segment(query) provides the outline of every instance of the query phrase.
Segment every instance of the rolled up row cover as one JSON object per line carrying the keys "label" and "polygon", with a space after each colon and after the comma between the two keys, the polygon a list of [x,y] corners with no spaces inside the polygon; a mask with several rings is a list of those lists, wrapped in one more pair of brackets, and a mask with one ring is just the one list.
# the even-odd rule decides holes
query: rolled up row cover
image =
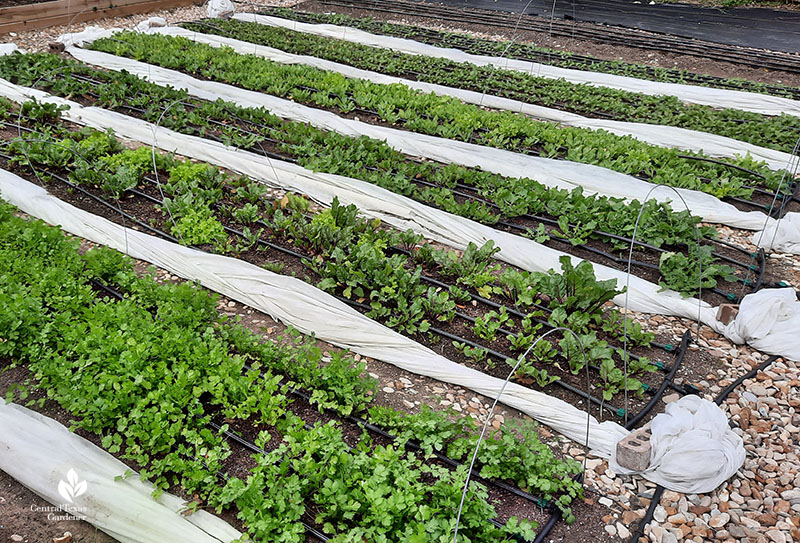
{"label": "rolled up row cover", "polygon": [[658,146],[703,153],[711,157],[724,158],[743,157],[747,155],[764,162],[773,170],[790,169],[798,158],[784,152],[713,134],[672,126],[589,118],[576,114],[494,95],[386,75],[311,56],[299,55],[245,41],[174,27],[165,27],[146,31],[165,35],[185,37],[194,41],[217,47],[229,47],[240,54],[250,54],[283,64],[301,64],[380,84],[400,84],[423,92],[456,98],[462,101],[480,106],[524,114],[538,120],[553,122],[561,125],[592,130],[603,130],[621,136],[630,136],[638,140]]}
{"label": "rolled up row cover", "polygon": [[[778,221],[759,211],[743,212],[711,195],[695,190],[667,188],[598,166],[532,156],[520,153],[386,127],[340,117],[334,113],[305,106],[281,98],[212,81],[200,80],[180,72],[97,51],[86,50],[70,45],[66,50],[80,61],[113,70],[124,70],[157,84],[184,89],[194,96],[208,100],[223,99],[244,107],[262,107],[281,117],[354,137],[365,136],[384,141],[391,147],[400,152],[441,162],[480,168],[503,176],[532,178],[547,186],[570,190],[580,185],[588,193],[641,201],[652,199],[667,203],[679,212],[687,208],[705,221],[751,230],[771,232],[768,236],[755,235],[754,241],[776,251],[800,253],[800,213],[788,213]],[[94,31],[88,29],[79,40],[74,34],[63,38],[66,43],[90,40],[113,34],[117,29]]]}
{"label": "rolled up row cover", "polygon": [[651,95],[674,96],[686,103],[731,108],[768,115],[779,115],[784,113],[800,117],[800,101],[763,94],[675,83],[657,82],[625,76],[556,67],[534,62],[498,57],[471,54],[457,49],[437,47],[408,39],[374,34],[354,28],[327,24],[310,24],[269,16],[242,13],[234,15],[235,19],[279,27],[401,52],[470,63],[480,66],[492,66],[554,79],[562,79],[574,83],[617,89]]}

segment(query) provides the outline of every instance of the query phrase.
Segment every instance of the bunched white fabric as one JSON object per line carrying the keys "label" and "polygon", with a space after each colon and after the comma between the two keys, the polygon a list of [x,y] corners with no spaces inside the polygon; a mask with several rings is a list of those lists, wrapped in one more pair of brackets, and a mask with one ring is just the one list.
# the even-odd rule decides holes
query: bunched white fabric
{"label": "bunched white fabric", "polygon": [[686,493],[699,493],[710,492],[736,473],[743,464],[746,455],[742,440],[730,427],[725,413],[714,403],[697,396],[689,395],[667,405],[664,413],[658,414],[652,421],[651,456],[649,468],[642,472],[631,472],[616,464],[615,452],[609,464],[615,473],[637,473],[671,490]]}
{"label": "bunched white fabric", "polygon": [[[227,543],[240,538],[242,534],[221,519],[200,509],[189,516],[180,515],[185,500],[164,492],[157,501],[152,498],[153,485],[142,481],[136,474],[116,480],[130,470],[127,466],[97,446],[72,432],[55,420],[0,398],[0,469],[53,505],[61,507],[64,512],[53,512],[54,516],[69,514],[81,517],[122,543]],[[77,492],[66,493],[72,498],[72,504],[68,502],[58,490],[66,485]]]}

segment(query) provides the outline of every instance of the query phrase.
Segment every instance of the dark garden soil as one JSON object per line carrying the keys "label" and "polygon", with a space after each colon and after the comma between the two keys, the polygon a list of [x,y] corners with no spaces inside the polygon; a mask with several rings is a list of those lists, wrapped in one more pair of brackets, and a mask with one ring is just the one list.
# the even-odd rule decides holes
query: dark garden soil
{"label": "dark garden soil", "polygon": [[[365,9],[352,9],[348,7],[324,5],[312,0],[294,6],[295,10],[322,13],[335,12],[361,18],[365,17],[432,28],[443,28],[455,31],[467,31],[498,39],[530,43],[534,45],[591,56],[607,60],[617,60],[654,66],[682,69],[696,73],[728,78],[741,78],[759,82],[796,86],[800,86],[800,74],[748,67],[685,55],[660,52],[650,52],[632,47],[605,44],[589,40],[552,37],[546,33],[520,30],[513,31],[513,19],[508,30],[496,27],[411,16],[399,16],[369,9],[369,3],[365,2]],[[595,26],[591,23],[574,22],[576,26],[586,25]]]}

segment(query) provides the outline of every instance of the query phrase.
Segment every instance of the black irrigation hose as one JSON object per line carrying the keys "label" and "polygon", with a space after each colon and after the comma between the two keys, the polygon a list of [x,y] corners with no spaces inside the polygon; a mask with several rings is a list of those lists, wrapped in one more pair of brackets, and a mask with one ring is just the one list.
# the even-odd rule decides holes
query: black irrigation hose
{"label": "black irrigation hose", "polygon": [[[534,495],[520,488],[492,478],[486,478],[474,473],[471,478],[476,481],[485,485],[494,486],[537,505],[543,507],[547,504],[546,500],[539,496]],[[325,409],[325,411],[350,422],[364,427],[376,434],[395,442],[398,438],[380,427],[362,418],[351,415],[343,416],[330,409]],[[253,452],[264,455],[269,454],[265,450],[229,430],[223,430],[221,426],[211,421],[208,425],[218,431],[223,431],[224,436]],[[118,300],[124,299],[124,295],[116,289],[97,279],[91,279],[90,283]],[[463,464],[435,450],[431,453],[441,462],[455,469]],[[289,393],[311,403],[311,396],[293,387]],[[417,442],[409,440],[405,443],[406,447],[413,450],[422,451],[421,447]],[[560,519],[560,510],[554,507],[553,512],[558,511]],[[304,525],[307,530],[314,528]],[[493,522],[496,526],[501,527],[499,523]],[[323,534],[313,534],[319,537]],[[552,512],[551,517],[548,521],[552,520]]]}
{"label": "black irrigation hose", "polygon": [[677,354],[677,359],[670,371],[661,384],[658,390],[644,408],[632,418],[627,421],[625,428],[629,430],[633,429],[652,409],[657,404],[665,390],[672,381],[677,370],[681,364],[692,338],[690,330],[686,330],[683,336],[680,347]]}
{"label": "black irrigation hose", "polygon": [[[484,478],[479,475],[472,475],[472,479],[483,484],[497,487],[537,505],[542,506],[546,505],[546,500],[539,496],[534,495],[517,487],[493,478]],[[374,433],[392,441],[396,442],[398,438],[375,424],[354,415],[342,416],[330,410],[326,409],[326,411],[333,413],[337,416],[352,423],[362,426]],[[463,463],[453,459],[438,451],[434,450],[431,452],[438,460],[454,468],[463,465]],[[290,393],[303,399],[308,402],[312,399],[310,396],[294,388]],[[404,445],[412,450],[421,451],[422,449],[416,441],[409,440]]]}
{"label": "black irrigation hose", "polygon": [[759,365],[735,380],[722,391],[720,393],[714,401],[719,406],[727,397],[730,393],[744,381],[755,377],[759,372],[764,370],[781,357],[776,355],[773,355]]}
{"label": "black irrigation hose", "polygon": [[[662,485],[657,485],[647,511],[637,527],[628,540],[628,543],[636,543],[640,536],[644,536],[644,529],[651,521],[655,510],[665,489]],[[722,390],[714,401],[715,404],[720,405],[734,389],[740,385],[743,381],[755,377],[759,371],[763,371],[776,360],[781,357],[773,355],[758,366],[738,378],[723,390]]]}
{"label": "black irrigation hose", "polygon": [[[254,443],[229,430],[224,430],[218,425],[210,421],[209,426],[222,433],[226,438],[255,453],[265,455],[269,453],[259,447]],[[305,530],[315,536],[326,542],[329,538],[314,528],[302,521]],[[495,519],[487,519],[488,522],[498,528],[503,528],[504,524]],[[476,480],[480,479],[484,482],[488,482],[480,477],[473,474],[472,479]],[[534,543],[520,537],[518,540],[524,543]]]}
{"label": "black irrigation hose", "polygon": [[324,5],[369,10],[403,16],[416,16],[425,18],[509,29],[514,28],[521,31],[546,32],[554,36],[588,39],[613,44],[687,55],[749,66],[800,73],[800,60],[791,54],[749,49],[663,34],[643,33],[624,28],[604,25],[574,25],[567,21],[545,19],[535,16],[521,16],[484,10],[453,9],[426,3],[377,0],[371,0],[368,4],[355,0],[319,0]]}

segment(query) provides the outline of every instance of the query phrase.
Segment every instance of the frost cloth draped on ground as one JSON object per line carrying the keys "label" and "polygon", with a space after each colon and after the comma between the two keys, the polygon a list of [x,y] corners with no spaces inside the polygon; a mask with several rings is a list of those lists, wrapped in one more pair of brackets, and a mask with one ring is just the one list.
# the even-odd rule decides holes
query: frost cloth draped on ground
{"label": "frost cloth draped on ground", "polygon": [[[653,190],[659,186],[624,174],[596,166],[527,155],[520,153],[386,127],[340,117],[334,113],[305,106],[281,98],[212,81],[204,81],[179,72],[97,51],[87,50],[68,45],[67,51],[79,61],[109,69],[126,71],[154,83],[186,90],[193,96],[211,101],[222,99],[244,107],[263,107],[277,116],[355,137],[364,135],[385,142],[394,149],[412,156],[423,157],[440,162],[459,164],[514,178],[528,176],[548,186],[570,190],[582,185],[586,194],[597,194],[641,201],[649,198],[668,203],[678,212],[688,207],[692,214],[701,217],[704,221],[757,231],[767,231],[768,235],[755,234],[754,240],[777,251],[800,253],[800,213],[789,213],[779,222],[759,211],[743,212],[709,194],[687,189],[676,189],[686,203],[675,197],[675,191],[665,188]],[[88,42],[113,34],[115,30],[88,29],[80,34],[60,37],[65,43]]]}
{"label": "frost cloth draped on ground", "polygon": [[494,66],[549,78],[560,79],[575,83],[587,83],[594,86],[606,87],[652,95],[664,95],[675,96],[683,102],[719,107],[722,103],[727,107],[769,115],[778,115],[785,113],[800,116],[800,101],[762,94],[681,84],[658,82],[610,74],[562,68],[520,60],[472,54],[456,49],[437,47],[408,39],[374,34],[353,28],[327,24],[309,24],[275,17],[243,13],[234,15],[234,19],[281,27],[297,31],[408,53],[453,60],[459,62],[466,62],[481,66]]}
{"label": "frost cloth draped on ground", "polygon": [[757,159],[765,161],[772,170],[787,169],[794,159],[790,154],[726,137],[678,127],[590,118],[556,109],[534,105],[511,99],[478,92],[396,77],[356,68],[343,64],[310,56],[293,54],[261,45],[211,34],[205,34],[177,27],[156,28],[149,32],[173,36],[181,36],[197,42],[217,47],[225,46],[243,54],[251,54],[284,64],[301,64],[339,73],[348,77],[367,80],[381,84],[399,84],[428,93],[453,97],[474,105],[521,113],[537,119],[554,122],[568,126],[597,130],[601,129],[622,136],[629,136],[655,145],[705,153],[709,156],[721,158],[731,158],[748,154]]}

